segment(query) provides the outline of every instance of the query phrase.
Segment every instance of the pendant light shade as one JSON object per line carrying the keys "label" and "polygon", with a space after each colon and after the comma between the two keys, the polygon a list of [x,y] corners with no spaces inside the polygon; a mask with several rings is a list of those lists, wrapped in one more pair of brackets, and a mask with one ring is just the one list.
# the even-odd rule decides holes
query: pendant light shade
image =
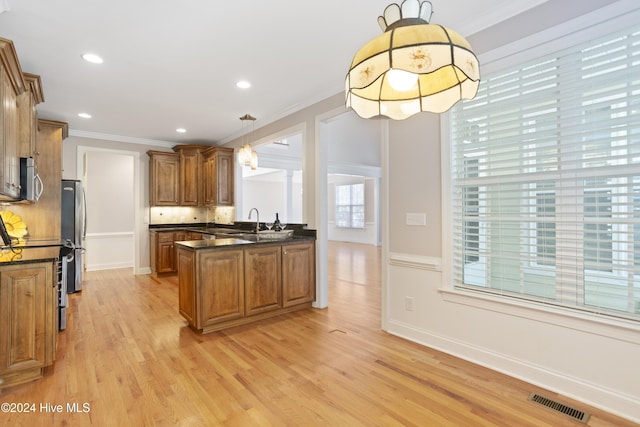
{"label": "pendant light shade", "polygon": [[239,117],[243,125],[243,134],[242,136],[243,144],[238,151],[237,155],[238,161],[241,165],[246,166],[250,166],[251,170],[256,170],[258,166],[258,159],[256,151],[252,149],[251,145],[246,141],[247,136],[247,132],[245,129],[245,123],[248,121],[255,122],[256,118],[248,114],[243,115],[245,116]]}
{"label": "pendant light shade", "polygon": [[480,82],[479,63],[468,42],[458,33],[450,29],[429,23],[433,8],[429,1],[405,0],[401,6],[395,3],[388,6],[378,21],[384,32],[361,48],[355,55],[346,78],[346,106],[351,108],[360,116],[364,118],[383,116],[398,120],[402,120],[422,111],[441,113],[446,111],[461,99],[471,99],[475,97]]}

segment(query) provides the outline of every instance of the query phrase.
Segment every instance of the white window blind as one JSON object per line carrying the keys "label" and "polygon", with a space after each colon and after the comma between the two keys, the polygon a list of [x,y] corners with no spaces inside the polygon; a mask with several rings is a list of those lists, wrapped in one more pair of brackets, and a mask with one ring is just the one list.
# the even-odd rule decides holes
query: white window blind
{"label": "white window blind", "polygon": [[602,313],[640,319],[640,26],[514,67],[484,76],[476,98],[459,104],[451,110],[451,150],[453,234],[453,279],[456,286]]}
{"label": "white window blind", "polygon": [[336,226],[343,228],[364,228],[365,224],[365,195],[363,182],[358,184],[336,185]]}

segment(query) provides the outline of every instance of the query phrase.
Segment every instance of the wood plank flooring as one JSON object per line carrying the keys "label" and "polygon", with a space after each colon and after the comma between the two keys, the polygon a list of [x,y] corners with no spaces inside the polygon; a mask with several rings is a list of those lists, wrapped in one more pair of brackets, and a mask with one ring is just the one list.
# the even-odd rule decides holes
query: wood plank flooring
{"label": "wood plank flooring", "polygon": [[[57,361],[40,380],[1,391],[0,401],[35,404],[35,413],[0,413],[0,426],[409,426],[583,426],[566,416],[528,402],[526,397],[534,391],[591,413],[590,426],[631,426],[635,424],[533,386],[380,331],[380,250],[371,246],[334,242],[330,244],[329,309],[310,309],[206,335],[199,335],[190,330],[178,313],[176,277],[159,279],[148,276],[134,276],[129,269],[88,272],[82,293],[71,295],[67,330],[59,334]],[[62,405],[62,413],[46,412],[46,404]]]}

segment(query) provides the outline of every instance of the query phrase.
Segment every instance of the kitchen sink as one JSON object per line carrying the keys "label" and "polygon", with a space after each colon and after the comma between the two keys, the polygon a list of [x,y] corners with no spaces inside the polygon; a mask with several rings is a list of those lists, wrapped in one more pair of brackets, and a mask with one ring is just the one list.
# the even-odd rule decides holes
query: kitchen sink
{"label": "kitchen sink", "polygon": [[283,230],[279,231],[271,230],[264,230],[257,233],[260,239],[265,240],[283,240],[289,238],[293,235],[293,230]]}

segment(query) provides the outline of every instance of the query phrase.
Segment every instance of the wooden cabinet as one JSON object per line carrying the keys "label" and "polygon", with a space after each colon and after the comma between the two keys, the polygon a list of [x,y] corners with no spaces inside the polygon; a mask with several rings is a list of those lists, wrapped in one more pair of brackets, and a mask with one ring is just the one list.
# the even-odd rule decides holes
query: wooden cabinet
{"label": "wooden cabinet", "polygon": [[283,306],[287,307],[307,302],[311,302],[315,300],[315,245],[311,242],[303,242],[305,243],[291,244],[282,247],[282,272]]}
{"label": "wooden cabinet", "polygon": [[175,256],[174,237],[174,233],[166,232],[158,233],[157,272],[160,273],[171,273],[175,272]]}
{"label": "wooden cabinet", "polygon": [[212,251],[193,251],[179,246],[177,253],[179,268],[179,310],[192,326],[198,329],[205,329],[219,323],[243,318],[245,313],[244,306],[244,252],[240,249],[223,249]]}
{"label": "wooden cabinet", "polygon": [[176,153],[153,151],[147,151],[150,158],[150,206],[234,206],[234,172],[233,149],[224,147],[211,147],[199,145],[179,145],[172,148]]}
{"label": "wooden cabinet", "polygon": [[178,287],[179,313],[187,320],[189,324],[195,326],[198,322],[196,315],[197,314],[196,307],[197,298],[196,295],[196,289],[195,252],[178,247],[176,251],[176,260],[178,271]]}
{"label": "wooden cabinet", "polygon": [[259,320],[295,310],[310,307],[315,298],[315,240],[295,243],[273,243],[246,245],[242,249],[234,248],[215,247],[196,249],[181,245],[177,246],[179,301],[179,313],[186,319],[191,327],[206,333]]}
{"label": "wooden cabinet", "polygon": [[57,282],[54,277],[54,262],[40,263],[20,264],[0,266],[0,387],[15,385],[41,377],[43,372],[43,368],[53,363],[55,356],[56,342],[58,330],[57,319]]}
{"label": "wooden cabinet", "polygon": [[200,286],[198,290],[198,328],[204,328],[222,322],[244,317],[244,278],[243,263],[244,255],[243,250],[235,249],[197,252],[199,268],[196,274]]}
{"label": "wooden cabinet", "polygon": [[40,152],[37,145],[37,139],[38,119],[36,106],[44,101],[44,97],[41,82],[40,76],[24,73],[24,77],[26,85],[26,91],[19,96],[17,102],[19,121],[19,126],[18,130],[19,136],[19,157],[34,157],[36,165],[36,173],[38,173],[37,169]]}
{"label": "wooden cabinet", "polygon": [[22,72],[13,43],[9,40],[0,38],[0,200],[14,201],[20,199],[20,157],[35,157],[37,166],[37,116],[36,105],[44,100],[42,89],[39,76]]}
{"label": "wooden cabinet", "polygon": [[211,147],[203,152],[203,178],[204,188],[203,201],[205,205],[220,206],[234,206],[234,174],[233,149],[222,147]]}
{"label": "wooden cabinet", "polygon": [[152,273],[162,274],[171,273],[175,273],[176,269],[175,256],[175,250],[174,243],[175,235],[173,231],[154,231],[150,233],[151,265]]}
{"label": "wooden cabinet", "polygon": [[176,249],[175,242],[179,241],[194,240],[202,240],[202,233],[187,231],[154,231],[150,231],[151,272],[158,274],[175,274],[178,270],[178,261],[176,257]]}
{"label": "wooden cabinet", "polygon": [[18,125],[17,93],[13,84],[7,68],[2,66],[0,61],[0,155],[2,170],[0,173],[0,198],[7,200],[18,199],[20,195],[19,156]]}
{"label": "wooden cabinet", "polygon": [[202,146],[186,145],[180,145],[172,148],[179,154],[179,202],[180,206],[200,206],[202,197],[201,180],[202,157],[200,153]]}
{"label": "wooden cabinet", "polygon": [[149,200],[150,206],[179,206],[179,183],[180,159],[178,154],[174,153],[155,151],[148,151],[147,153],[150,157],[149,194]]}
{"label": "wooden cabinet", "polygon": [[282,307],[282,288],[281,259],[282,249],[280,245],[270,245],[266,246],[257,246],[245,250],[245,304],[247,316],[264,312],[278,309]]}

